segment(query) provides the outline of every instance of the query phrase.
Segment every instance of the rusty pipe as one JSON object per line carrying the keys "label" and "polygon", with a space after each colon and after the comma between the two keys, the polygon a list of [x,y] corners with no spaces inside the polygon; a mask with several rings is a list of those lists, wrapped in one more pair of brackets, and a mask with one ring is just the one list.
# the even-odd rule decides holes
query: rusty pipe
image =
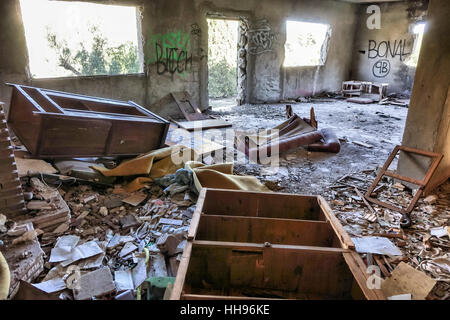
{"label": "rusty pipe", "polygon": [[323,137],[324,143],[316,143],[308,145],[307,150],[311,151],[336,153],[340,152],[341,145],[340,144],[339,140],[335,134],[331,129],[323,129],[321,130]]}
{"label": "rusty pipe", "polygon": [[[249,148],[249,138],[245,136],[245,153],[249,158],[258,160],[258,162],[263,155],[268,157],[272,157],[272,149],[278,149],[278,153],[282,153],[291,149],[296,148],[302,146],[308,145],[319,140],[323,138],[321,131],[312,131],[314,132],[305,133],[291,136],[284,138],[279,139],[275,139],[267,144],[253,148]],[[264,154],[261,152],[266,148]]]}

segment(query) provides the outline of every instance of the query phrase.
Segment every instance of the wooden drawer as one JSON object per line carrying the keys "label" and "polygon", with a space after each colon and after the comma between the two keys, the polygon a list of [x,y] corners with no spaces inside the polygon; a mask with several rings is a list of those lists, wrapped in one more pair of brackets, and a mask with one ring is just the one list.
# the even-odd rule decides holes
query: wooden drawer
{"label": "wooden drawer", "polygon": [[380,291],[369,289],[366,284],[368,277],[365,266],[359,255],[353,251],[353,243],[322,197],[274,193],[247,192],[230,190],[209,189],[205,188],[201,192],[191,225],[186,246],[182,258],[171,298],[176,299],[349,299],[385,299]]}
{"label": "wooden drawer", "polygon": [[131,101],[128,102],[81,95],[14,84],[9,84],[13,89],[10,110],[8,116],[8,124],[33,156],[37,158],[62,158],[108,156],[132,156],[148,152],[164,146],[169,126],[169,122]]}

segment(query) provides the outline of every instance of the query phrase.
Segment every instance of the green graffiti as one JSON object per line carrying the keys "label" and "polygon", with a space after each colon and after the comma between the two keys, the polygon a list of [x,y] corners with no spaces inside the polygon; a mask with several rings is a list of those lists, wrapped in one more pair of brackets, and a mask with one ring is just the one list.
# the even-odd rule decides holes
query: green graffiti
{"label": "green graffiti", "polygon": [[147,43],[147,64],[156,64],[158,74],[170,73],[172,74],[177,73],[182,74],[189,70],[192,66],[192,53],[189,54],[191,43],[190,33],[184,33],[180,31],[163,34],[151,34]]}

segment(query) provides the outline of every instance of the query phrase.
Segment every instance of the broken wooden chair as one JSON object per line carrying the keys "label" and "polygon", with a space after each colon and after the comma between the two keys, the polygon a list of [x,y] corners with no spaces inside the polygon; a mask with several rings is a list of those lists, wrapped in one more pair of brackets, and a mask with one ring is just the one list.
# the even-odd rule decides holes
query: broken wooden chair
{"label": "broken wooden chair", "polygon": [[[377,176],[365,194],[366,199],[371,202],[392,210],[397,211],[403,214],[400,225],[404,228],[410,227],[411,223],[410,214],[427,185],[443,157],[443,155],[436,153],[403,146],[397,145],[392,152],[384,165],[379,172]],[[419,187],[407,209],[397,207],[372,197],[372,193],[377,186],[383,176],[387,176],[416,185]],[[387,170],[399,151],[428,157],[433,159],[433,160],[427,171],[423,180],[419,180],[409,177],[403,176]]]}

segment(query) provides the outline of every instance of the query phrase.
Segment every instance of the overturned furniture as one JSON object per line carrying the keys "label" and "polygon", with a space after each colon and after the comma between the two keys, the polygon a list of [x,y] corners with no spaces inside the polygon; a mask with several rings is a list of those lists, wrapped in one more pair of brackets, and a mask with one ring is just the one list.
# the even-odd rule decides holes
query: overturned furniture
{"label": "overturned furniture", "polygon": [[[397,211],[403,214],[402,218],[400,223],[401,227],[408,228],[411,224],[410,214],[413,210],[417,202],[423,193],[433,175],[442,159],[444,155],[436,153],[403,146],[397,145],[389,156],[384,165],[379,172],[377,176],[365,194],[365,199],[371,202],[392,210]],[[407,208],[403,208],[395,206],[372,197],[372,194],[383,176],[386,176],[418,186],[418,188],[411,202]],[[420,180],[409,177],[403,176],[388,170],[396,155],[401,151],[407,154],[412,154],[433,159],[425,174],[424,178]]]}
{"label": "overturned furniture", "polygon": [[39,158],[78,157],[101,156],[128,156],[140,154],[162,147],[165,143],[169,122],[131,101],[127,102],[102,98],[86,96],[14,84],[9,84],[13,89],[10,111],[8,117],[8,123],[15,133],[33,156]]}
{"label": "overturned furniture", "polygon": [[171,299],[279,299],[385,299],[381,291],[367,288],[368,273],[360,256],[353,249],[353,243],[323,198],[319,196],[308,196],[274,193],[250,192],[203,188],[192,220],[187,242],[172,293]]}
{"label": "overturned furniture", "polygon": [[235,144],[237,150],[244,152],[246,156],[255,162],[264,163],[268,158],[299,147],[304,146],[310,151],[338,153],[341,146],[338,138],[331,129],[327,129],[317,130],[317,122],[315,119],[313,109],[312,110],[310,119],[300,117],[296,114],[292,112],[291,106],[287,106],[287,120],[274,128],[257,132],[236,132]]}

